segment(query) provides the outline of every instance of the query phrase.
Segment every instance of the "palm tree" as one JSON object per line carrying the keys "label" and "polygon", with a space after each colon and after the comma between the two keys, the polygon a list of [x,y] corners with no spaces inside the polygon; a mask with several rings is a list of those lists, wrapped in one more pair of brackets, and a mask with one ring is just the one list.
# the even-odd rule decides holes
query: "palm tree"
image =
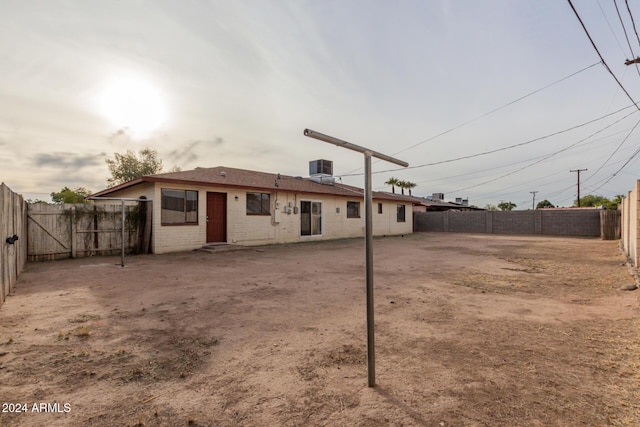
{"label": "palm tree", "polygon": [[395,193],[395,187],[397,184],[398,186],[400,181],[396,178],[395,177],[391,177],[383,184],[387,185],[391,185],[392,187],[392,193]]}
{"label": "palm tree", "polygon": [[406,188],[407,188],[409,192],[409,196],[412,196],[412,192],[411,189],[416,187],[418,185],[412,182],[407,181],[406,184]]}
{"label": "palm tree", "polygon": [[401,189],[402,195],[404,195],[404,191],[406,187],[407,189],[407,182],[403,180],[398,180],[397,184],[396,185]]}

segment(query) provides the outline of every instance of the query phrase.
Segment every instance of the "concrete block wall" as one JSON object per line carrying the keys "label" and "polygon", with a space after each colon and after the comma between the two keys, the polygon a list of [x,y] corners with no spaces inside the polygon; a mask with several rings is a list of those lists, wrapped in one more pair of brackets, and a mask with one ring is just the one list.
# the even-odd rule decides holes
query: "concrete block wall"
{"label": "concrete block wall", "polygon": [[596,209],[564,210],[540,210],[503,212],[479,211],[451,211],[414,213],[414,231],[454,232],[477,233],[510,234],[538,234],[595,237],[600,236],[600,210]]}
{"label": "concrete block wall", "polygon": [[489,217],[492,224],[492,229],[490,232],[497,234],[535,234],[535,211],[519,211],[501,212],[474,212],[487,215]]}
{"label": "concrete block wall", "polygon": [[[483,233],[486,229],[486,217],[485,212],[480,211],[480,212],[471,211],[467,212],[457,212],[445,211],[444,214],[454,213],[450,215],[445,215],[444,224],[451,230],[455,230],[459,232],[476,233]],[[462,214],[464,215],[457,215]]]}
{"label": "concrete block wall", "polygon": [[600,210],[596,209],[590,210],[581,210],[539,210],[542,218],[542,234],[549,235],[583,236],[588,237],[596,237],[600,236]]}

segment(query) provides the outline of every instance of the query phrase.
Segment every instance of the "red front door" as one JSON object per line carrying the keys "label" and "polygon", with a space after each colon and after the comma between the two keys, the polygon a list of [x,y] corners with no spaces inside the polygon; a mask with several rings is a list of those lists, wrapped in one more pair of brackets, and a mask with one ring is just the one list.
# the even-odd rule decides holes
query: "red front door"
{"label": "red front door", "polygon": [[226,193],[221,193],[207,192],[207,243],[216,242],[226,242],[227,238],[226,233],[226,226],[227,208]]}

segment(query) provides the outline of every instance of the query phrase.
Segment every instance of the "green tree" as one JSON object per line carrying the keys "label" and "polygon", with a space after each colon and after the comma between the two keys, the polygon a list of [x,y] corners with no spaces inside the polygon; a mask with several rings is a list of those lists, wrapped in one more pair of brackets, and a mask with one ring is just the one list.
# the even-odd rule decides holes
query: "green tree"
{"label": "green tree", "polygon": [[[623,197],[622,195],[618,195],[612,200],[609,199],[603,196],[595,195],[588,195],[580,198],[580,207],[596,207],[603,206],[607,209],[616,210],[618,205],[621,201]],[[578,206],[577,200],[574,200],[574,207]]]}
{"label": "green tree", "polygon": [[484,208],[485,210],[490,211],[497,211],[498,209],[495,205],[491,204],[487,204]]}
{"label": "green tree", "polygon": [[503,202],[499,203],[497,207],[501,210],[504,211],[511,211],[518,206],[514,203],[509,201],[510,202],[506,202],[502,201]]}
{"label": "green tree", "polygon": [[383,184],[388,185],[390,185],[392,188],[392,193],[395,193],[395,186],[399,184],[400,181],[396,178],[395,177],[391,177]]}
{"label": "green tree", "polygon": [[91,191],[83,187],[79,187],[73,190],[65,186],[58,192],[52,192],[51,195],[52,201],[55,203],[87,203],[86,197],[90,195]]}
{"label": "green tree", "polygon": [[541,201],[536,205],[536,209],[549,208],[553,208],[555,207],[551,202],[546,199]]}
{"label": "green tree", "polygon": [[622,199],[626,196],[622,195],[616,195],[614,199],[610,202],[610,207],[607,208],[609,209],[616,210],[618,207],[622,202]]}
{"label": "green tree", "polygon": [[115,153],[113,159],[107,157],[106,162],[111,175],[107,180],[109,187],[121,184],[146,175],[153,175],[162,171],[162,160],[158,158],[157,151],[149,148],[145,148],[139,151],[137,156],[133,151],[129,150],[124,154]]}

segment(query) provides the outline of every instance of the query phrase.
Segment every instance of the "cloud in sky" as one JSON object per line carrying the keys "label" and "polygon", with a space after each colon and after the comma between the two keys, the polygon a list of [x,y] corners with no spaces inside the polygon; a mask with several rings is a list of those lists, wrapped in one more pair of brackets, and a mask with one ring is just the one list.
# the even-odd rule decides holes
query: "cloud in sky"
{"label": "cloud in sky", "polygon": [[[425,143],[419,143],[594,63],[599,60],[568,4],[553,0],[505,2],[501,0],[406,2],[225,1],[191,3],[143,0],[138,2],[8,2],[3,8],[0,29],[0,45],[0,96],[0,157],[15,160],[0,171],[0,177],[17,191],[36,190],[62,171],[79,171],[70,187],[104,185],[105,155],[148,147],[157,149],[165,165],[186,167],[223,165],[304,176],[309,159],[332,158],[336,173],[359,172],[361,156],[301,136],[306,127],[390,154],[394,153],[416,166],[512,145],[604,115],[630,103],[602,66],[592,68],[525,100]],[[572,204],[574,176],[567,171],[580,167],[596,172],[637,120],[633,116],[598,135],[599,142],[578,145],[517,173],[517,169],[540,157],[576,143],[613,120],[516,149],[439,165],[394,172],[399,178],[419,183],[415,194],[445,193],[449,199],[460,195],[481,206],[501,200],[525,201],[534,189],[541,198],[557,197],[554,203]],[[111,122],[101,114],[96,97],[119,75],[143,76],[154,96],[166,107],[167,120],[153,132],[143,137]],[[630,54],[616,41],[624,38],[613,6],[575,4],[611,67],[634,96],[640,99],[637,73],[622,64]],[[585,172],[585,187],[611,175],[639,146],[635,133],[591,181]],[[622,173],[597,192],[610,196],[628,190],[630,175]],[[126,104],[126,92],[114,105],[138,105],[126,114],[143,114],[146,104],[137,98]],[[374,176],[374,187],[382,189],[391,173]],[[362,176],[343,177],[344,183],[362,186]],[[376,163],[373,171],[390,169],[388,164]]]}
{"label": "cloud in sky", "polygon": [[70,152],[55,152],[51,153],[40,153],[33,156],[32,159],[35,167],[49,167],[55,169],[65,169],[75,171],[94,166],[104,163],[104,153],[83,155]]}

